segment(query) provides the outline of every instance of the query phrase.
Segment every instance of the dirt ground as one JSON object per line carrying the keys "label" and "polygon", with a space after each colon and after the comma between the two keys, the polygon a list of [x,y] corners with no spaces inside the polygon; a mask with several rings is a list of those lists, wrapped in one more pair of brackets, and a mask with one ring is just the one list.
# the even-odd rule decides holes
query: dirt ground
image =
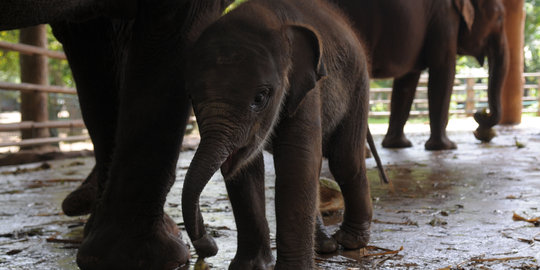
{"label": "dirt ground", "polygon": [[[452,120],[449,126],[449,137],[458,144],[458,150],[433,152],[425,151],[423,145],[429,134],[426,125],[407,125],[406,131],[415,147],[400,150],[378,149],[392,182],[391,186],[380,184],[373,159],[367,159],[374,209],[370,248],[351,251],[342,250],[332,255],[317,255],[316,262],[320,269],[540,269],[540,230],[538,218],[540,214],[540,118],[524,118],[523,124],[515,127],[497,127],[498,136],[490,144],[481,144],[474,139],[472,132],[475,126],[471,119]],[[76,249],[80,242],[86,217],[70,218],[61,213],[60,204],[65,195],[79,185],[93,166],[92,157],[5,167],[0,167],[0,269],[77,269],[75,262]],[[235,225],[222,178],[216,174],[204,191],[201,200],[202,211],[209,229],[216,239],[220,250],[217,256],[206,260],[212,269],[226,269],[235,252],[236,240]],[[182,152],[177,171],[177,180],[168,197],[165,210],[183,227],[180,206],[182,182],[194,151]],[[275,238],[275,222],[273,204],[273,185],[274,177],[271,155],[265,155],[267,182],[267,215],[272,231],[271,238]],[[378,146],[386,129],[386,125],[371,125]],[[340,212],[326,217],[327,224],[335,231]],[[514,220],[516,216],[530,221]],[[322,175],[329,176],[325,168]]]}

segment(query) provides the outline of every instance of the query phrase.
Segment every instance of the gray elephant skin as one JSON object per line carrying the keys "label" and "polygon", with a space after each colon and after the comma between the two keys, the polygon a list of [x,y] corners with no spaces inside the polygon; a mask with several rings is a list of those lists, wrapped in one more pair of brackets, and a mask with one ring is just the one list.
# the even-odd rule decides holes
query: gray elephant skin
{"label": "gray elephant skin", "polygon": [[[364,42],[371,66],[370,73],[373,78],[394,78],[391,102],[391,113],[388,131],[383,141],[383,147],[395,148],[410,147],[411,143],[404,135],[403,128],[408,118],[422,69],[429,69],[428,95],[431,135],[425,145],[426,150],[454,149],[457,145],[447,137],[446,128],[451,94],[454,82],[456,54],[475,56],[482,66],[486,55],[489,63],[489,83],[488,87],[489,115],[477,112],[474,116],[479,125],[479,130],[488,130],[500,121],[500,98],[501,88],[508,69],[508,51],[506,37],[504,31],[504,6],[501,0],[372,0],[331,0],[338,4],[350,17]],[[477,137],[488,142],[491,138]]]}
{"label": "gray elephant skin", "polygon": [[274,269],[313,269],[314,226],[317,213],[317,186],[323,156],[328,157],[331,171],[342,188],[346,206],[344,220],[334,238],[346,248],[360,248],[368,244],[372,207],[365,165],[364,155],[367,130],[369,80],[366,60],[362,46],[342,13],[325,1],[249,0],[204,29],[190,51],[186,87],[191,97],[201,136],[201,142],[186,175],[182,196],[182,209],[186,229],[200,258],[212,256],[218,251],[215,243],[205,230],[199,206],[200,194],[213,174],[220,169],[225,181],[238,229],[238,249],[228,269],[265,269],[273,267],[268,225],[265,216],[263,147],[273,153],[276,174],[275,195],[277,226],[277,261]]}
{"label": "gray elephant skin", "polygon": [[181,238],[176,223],[162,211],[166,196],[174,181],[177,158],[190,109],[190,103],[185,89],[183,63],[189,31],[194,23],[202,19],[218,18],[230,1],[198,0],[160,0],[156,1],[96,0],[6,0],[0,2],[0,30],[19,28],[44,23],[51,23],[54,33],[63,44],[76,84],[84,120],[94,145],[96,166],[83,185],[66,199],[62,208],[70,215],[92,213],[85,227],[85,236],[77,255],[77,263],[81,269],[174,269],[187,263],[189,256],[188,248]]}

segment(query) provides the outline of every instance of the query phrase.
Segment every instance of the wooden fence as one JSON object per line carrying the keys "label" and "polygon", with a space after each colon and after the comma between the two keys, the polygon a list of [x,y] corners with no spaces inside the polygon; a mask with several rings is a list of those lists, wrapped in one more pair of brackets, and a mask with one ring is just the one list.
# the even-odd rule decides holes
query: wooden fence
{"label": "wooden fence", "polygon": [[[62,120],[57,121],[37,122],[25,121],[17,123],[0,124],[0,132],[19,132],[22,130],[31,130],[43,128],[81,128],[85,126],[82,120],[72,120],[68,121]],[[76,95],[76,89],[66,87],[49,85],[42,85],[26,83],[16,83],[0,82],[0,90],[27,92],[56,93],[72,95]],[[41,145],[62,142],[69,142],[90,140],[88,135],[80,135],[78,136],[57,137],[43,138],[37,138],[21,140],[0,141],[0,147],[18,146],[20,147],[24,146]],[[51,58],[66,60],[65,53],[45,49],[40,47],[22,44],[17,44],[0,41],[0,49],[19,52],[20,54],[31,55],[42,55]]]}
{"label": "wooden fence", "polygon": [[[487,107],[487,74],[478,76],[457,75],[453,91],[450,114],[471,115],[476,111]],[[539,93],[540,85],[540,73],[528,73],[524,75],[526,81],[523,101],[524,107],[522,112],[533,112],[540,116],[540,97]],[[6,124],[0,124],[0,132],[12,132],[26,129],[49,128],[67,128],[84,127],[82,120],[67,121],[25,122]],[[391,88],[371,88],[370,117],[389,116],[389,111],[391,92]],[[0,82],[0,90],[57,93],[76,95],[76,89],[57,86],[47,86],[24,83],[19,84]],[[16,51],[22,54],[37,55],[43,55],[50,58],[67,59],[63,53],[27,45],[9,43],[0,41],[0,49]],[[0,147],[36,145],[58,142],[89,140],[89,136],[69,136],[71,137],[17,140],[5,142],[0,141]],[[428,114],[427,86],[426,88],[427,76],[422,76],[411,111],[411,116],[424,116]]]}
{"label": "wooden fence", "polygon": [[[450,115],[459,115],[472,116],[474,112],[488,108],[487,87],[488,74],[476,75],[471,75],[457,74],[455,80],[450,107]],[[540,86],[540,73],[524,73],[525,80],[522,112],[527,113],[534,113],[540,117],[540,96],[539,92]],[[392,88],[370,88],[370,116],[377,116],[386,117],[390,115],[390,101]],[[415,99],[412,106],[410,116],[426,116],[429,114],[428,110],[427,87],[427,75],[423,75],[417,88]]]}

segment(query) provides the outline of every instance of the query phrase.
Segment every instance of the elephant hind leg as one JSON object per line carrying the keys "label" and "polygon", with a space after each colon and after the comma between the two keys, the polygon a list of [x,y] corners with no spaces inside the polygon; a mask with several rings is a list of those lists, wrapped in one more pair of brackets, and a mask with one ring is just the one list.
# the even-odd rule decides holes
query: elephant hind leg
{"label": "elephant hind leg", "polygon": [[[368,180],[366,174],[365,157],[365,146],[367,127],[367,117],[349,117],[342,124],[334,134],[329,145],[328,149],[331,149],[328,154],[330,170],[336,180],[340,186],[343,195],[345,207],[344,219],[339,229],[334,236],[338,243],[348,249],[354,249],[361,248],[367,245],[370,235],[369,231],[372,217],[372,206]],[[363,116],[367,115],[367,111],[360,111],[354,115]]]}
{"label": "elephant hind leg", "polygon": [[391,111],[388,130],[386,135],[382,143],[383,147],[388,148],[403,148],[410,147],[413,145],[406,137],[403,130],[410,113],[411,106],[414,99],[419,78],[421,73],[419,72],[411,72],[399,78],[396,78],[394,81],[391,99]]}

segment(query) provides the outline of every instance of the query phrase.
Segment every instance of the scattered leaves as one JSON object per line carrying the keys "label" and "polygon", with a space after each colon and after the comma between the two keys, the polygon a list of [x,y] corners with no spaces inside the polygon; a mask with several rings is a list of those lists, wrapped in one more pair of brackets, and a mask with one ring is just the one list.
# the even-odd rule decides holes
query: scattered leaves
{"label": "scattered leaves", "polygon": [[6,251],[6,255],[14,255],[22,252],[24,250],[18,249],[14,249],[12,250],[11,250],[7,252]]}
{"label": "scattered leaves", "polygon": [[513,215],[512,219],[515,221],[523,221],[528,222],[532,224],[537,227],[539,227],[540,225],[540,217],[538,217],[530,219],[525,218],[519,215],[514,212]]}
{"label": "scattered leaves", "polygon": [[75,161],[67,165],[70,167],[79,166],[86,164],[84,162],[80,161]]}
{"label": "scattered leaves", "polygon": [[195,264],[194,269],[195,270],[209,270],[210,268],[206,262],[205,263],[204,259],[198,259]]}
{"label": "scattered leaves", "polygon": [[428,224],[432,226],[443,226],[448,224],[447,221],[444,220],[439,218],[435,218],[431,220]]}
{"label": "scattered leaves", "polygon": [[377,250],[375,249],[383,250],[383,252],[375,253],[370,253],[362,255],[365,257],[377,256],[388,255],[397,254],[401,251],[403,250],[403,246],[399,247],[401,248],[397,250],[392,250],[384,248],[382,248],[374,246],[366,246],[365,249],[370,250]]}
{"label": "scattered leaves", "polygon": [[52,243],[56,243],[73,244],[80,244],[82,243],[82,239],[59,239],[54,237],[50,237],[46,239],[47,242]]}
{"label": "scattered leaves", "polygon": [[518,141],[517,137],[514,137],[515,145],[518,149],[524,148],[527,146],[524,144],[519,141]]}

